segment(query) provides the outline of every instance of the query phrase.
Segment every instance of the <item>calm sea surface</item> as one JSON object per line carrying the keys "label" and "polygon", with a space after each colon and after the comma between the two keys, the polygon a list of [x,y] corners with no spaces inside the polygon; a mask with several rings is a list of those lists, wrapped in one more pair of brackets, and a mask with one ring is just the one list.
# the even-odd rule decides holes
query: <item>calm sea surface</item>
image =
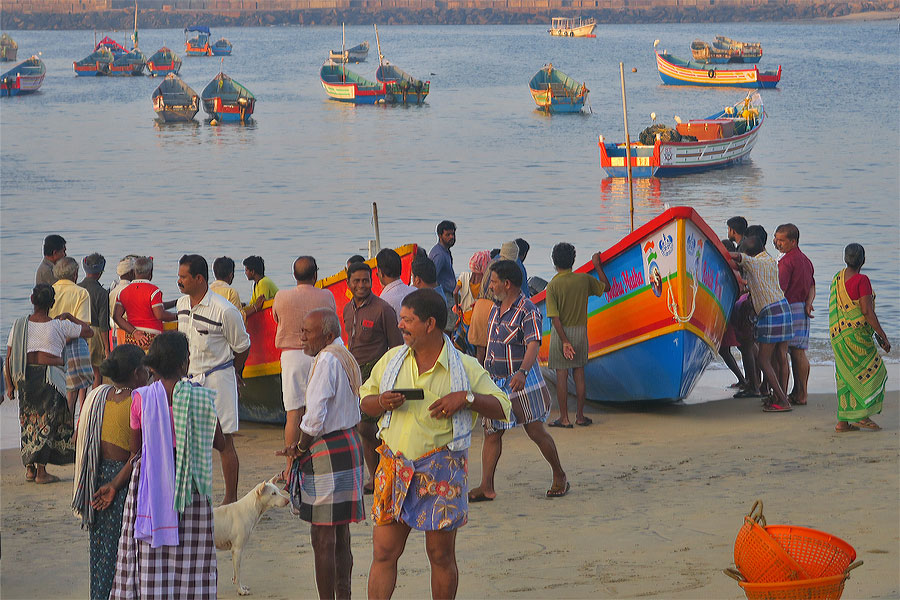
{"label": "calm sea surface", "polygon": [[[558,241],[568,240],[579,248],[579,264],[628,233],[628,192],[623,180],[605,180],[598,161],[597,135],[623,139],[619,60],[625,63],[632,140],[649,124],[651,111],[671,127],[674,117],[702,118],[741,98],[744,91],[662,86],[656,71],[652,43],[686,58],[693,38],[712,40],[716,34],[764,44],[763,69],[784,66],[780,88],[762,91],[768,118],[749,162],[731,169],[659,181],[638,181],[635,187],[636,223],[643,223],[670,205],[692,205],[723,238],[726,218],[741,214],[773,233],[778,224],[791,221],[800,227],[802,248],[814,262],[818,282],[813,356],[827,362],[827,299],[831,276],[842,267],[843,246],[861,241],[869,251],[865,272],[873,279],[879,317],[896,345],[900,344],[900,205],[898,113],[900,78],[897,22],[598,26],[596,39],[551,39],[542,26],[460,26],[382,27],[380,31],[385,57],[413,75],[431,80],[432,93],[423,107],[351,106],[327,100],[317,74],[327,50],[340,47],[340,29],[295,27],[216,29],[234,43],[234,56],[224,58],[224,71],[251,89],[259,99],[252,126],[212,126],[200,124],[158,125],[149,99],[158,78],[75,78],[71,63],[92,52],[92,31],[14,31],[22,57],[41,51],[49,73],[39,94],[0,101],[1,192],[0,328],[5,339],[13,318],[29,310],[28,297],[46,233],[61,233],[72,257],[99,251],[109,260],[103,283],[111,283],[117,259],[128,253],[149,254],[156,259],[155,279],[169,299],[176,297],[177,258],[189,251],[208,257],[263,255],[268,273],[281,286],[291,285],[291,261],[299,254],[315,254],[323,276],[335,272],[372,237],[371,202],[378,202],[383,245],[434,244],[434,225],[445,217],[457,222],[456,270],[465,269],[470,254],[521,235],[533,245],[526,264],[531,275],[551,276],[550,248]],[[528,80],[547,61],[589,86],[592,114],[547,117],[536,112],[528,91]],[[181,77],[199,93],[220,69],[219,58],[184,58]],[[139,43],[148,56],[164,44],[182,53],[183,33],[177,30],[142,30]],[[347,46],[370,40],[369,62],[351,68],[373,79],[378,57],[372,28],[348,27]],[[249,285],[239,273],[235,287],[249,297]],[[125,43],[127,31],[112,36]]]}

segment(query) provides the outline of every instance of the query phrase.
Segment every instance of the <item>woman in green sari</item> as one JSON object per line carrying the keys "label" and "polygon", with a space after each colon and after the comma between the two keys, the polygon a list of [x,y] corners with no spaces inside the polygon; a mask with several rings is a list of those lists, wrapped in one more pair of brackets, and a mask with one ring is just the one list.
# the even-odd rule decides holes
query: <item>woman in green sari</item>
{"label": "woman in green sari", "polygon": [[878,342],[886,352],[890,352],[891,347],[875,313],[873,292],[868,277],[859,273],[865,261],[865,250],[860,244],[852,243],[845,248],[845,262],[848,267],[837,273],[833,279],[830,292],[829,311],[830,336],[835,358],[835,370],[838,398],[838,422],[834,430],[840,432],[855,431],[861,428],[876,430],[882,429],[868,417],[881,412],[887,377],[887,372],[873,340],[873,333],[877,336]]}

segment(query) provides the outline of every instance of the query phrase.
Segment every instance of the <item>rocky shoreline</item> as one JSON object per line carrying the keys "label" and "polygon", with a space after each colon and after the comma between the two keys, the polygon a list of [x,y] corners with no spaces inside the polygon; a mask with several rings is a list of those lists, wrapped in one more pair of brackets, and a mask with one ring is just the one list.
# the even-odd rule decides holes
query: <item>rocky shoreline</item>
{"label": "rocky shoreline", "polygon": [[[427,8],[423,9],[389,8],[368,10],[349,9],[314,9],[278,11],[224,12],[142,9],[139,16],[141,27],[149,29],[178,28],[201,21],[213,27],[298,25],[311,26],[330,26],[342,24],[369,24],[373,21],[389,25],[445,25],[546,24],[551,16],[567,11],[542,10],[534,12],[471,8]],[[876,0],[863,2],[826,2],[814,4],[776,4],[737,6],[732,5],[690,6],[657,6],[634,8],[569,11],[586,17],[594,17],[602,24],[667,23],[782,21],[836,18],[870,12],[886,13],[895,18],[900,8],[900,0]],[[0,15],[0,27],[5,30],[38,30],[129,29],[133,21],[132,9],[69,13],[31,13],[10,11],[6,6]]]}

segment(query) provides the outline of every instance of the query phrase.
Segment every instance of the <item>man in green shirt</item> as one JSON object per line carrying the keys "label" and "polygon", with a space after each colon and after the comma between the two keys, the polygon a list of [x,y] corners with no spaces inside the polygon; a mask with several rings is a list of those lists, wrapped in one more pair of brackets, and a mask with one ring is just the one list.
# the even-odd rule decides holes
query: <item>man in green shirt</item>
{"label": "man in green shirt", "polygon": [[245,314],[248,315],[261,311],[265,301],[273,299],[278,290],[278,288],[272,280],[265,275],[265,269],[264,260],[259,256],[248,256],[243,262],[247,279],[253,282],[251,297],[249,302],[245,309]]}
{"label": "man in green shirt", "polygon": [[599,251],[592,256],[592,262],[598,277],[585,273],[572,273],[576,252],[573,245],[563,242],[555,245],[552,251],[552,259],[557,273],[546,287],[546,300],[547,314],[553,325],[549,353],[549,368],[557,370],[557,394],[560,416],[557,420],[549,424],[550,427],[572,428],[568,413],[568,373],[571,368],[575,383],[577,401],[576,424],[586,427],[593,422],[583,414],[586,396],[584,368],[588,361],[587,304],[590,296],[601,296],[611,286],[601,266],[601,255]]}

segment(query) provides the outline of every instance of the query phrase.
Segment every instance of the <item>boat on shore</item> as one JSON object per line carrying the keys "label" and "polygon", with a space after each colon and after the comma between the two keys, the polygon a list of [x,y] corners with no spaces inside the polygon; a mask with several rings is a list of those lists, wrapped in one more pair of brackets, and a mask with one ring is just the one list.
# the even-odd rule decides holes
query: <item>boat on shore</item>
{"label": "boat on shore", "polygon": [[415,78],[396,66],[384,61],[376,71],[376,82],[383,84],[385,88],[385,102],[393,104],[422,104],[430,91],[430,81],[423,81]]}
{"label": "boat on shore", "polygon": [[558,69],[554,68],[552,64],[548,64],[538,71],[531,80],[529,86],[533,100],[539,109],[550,114],[565,113],[576,113],[582,110],[589,92],[585,83],[579,83]]}
{"label": "boat on shore", "polygon": [[74,62],[73,66],[76,76],[90,76],[107,75],[109,70],[110,65],[114,62],[115,58],[112,52],[107,47],[103,46],[96,50],[88,56],[83,59]]}
{"label": "boat on shore", "polygon": [[136,48],[124,55],[117,57],[109,67],[107,74],[110,76],[138,76],[142,75],[147,61],[146,57],[140,50]]}
{"label": "boat on shore", "polygon": [[0,96],[12,96],[30,94],[36,92],[41,86],[46,74],[46,68],[40,57],[33,56],[14,67],[0,76]]}
{"label": "boat on shore", "polygon": [[16,60],[17,56],[18,44],[7,33],[3,33],[0,37],[0,62],[12,62]]}
{"label": "boat on shore", "polygon": [[[585,368],[587,399],[603,402],[675,402],[687,397],[708,365],[717,354],[738,290],[738,284],[732,270],[735,266],[715,233],[692,207],[673,207],[640,227],[602,253],[602,266],[612,286],[602,297],[591,297],[588,302],[588,362]],[[531,297],[543,317],[539,364],[547,366],[552,325],[546,314],[546,291]],[[596,277],[592,263],[588,263],[575,270]]]}
{"label": "boat on shore", "polygon": [[550,36],[559,37],[577,37],[596,38],[593,32],[596,27],[596,20],[592,18],[583,19],[582,17],[568,18],[570,17],[552,17],[549,31]]}
{"label": "boat on shore", "polygon": [[151,76],[161,76],[165,77],[169,74],[178,74],[182,64],[181,58],[169,48],[164,46],[157,51],[148,59],[146,64],[148,72]]}
{"label": "boat on shore", "polygon": [[354,72],[349,70],[345,65],[329,60],[323,64],[320,70],[320,80],[327,95],[335,100],[357,104],[372,104],[385,101],[387,92],[385,82],[373,82],[366,79]]}
{"label": "boat on shore", "polygon": [[[244,387],[240,389],[239,416],[240,420],[264,423],[283,424],[286,419],[282,399],[280,352],[273,343],[277,327],[271,312],[272,301],[268,300],[261,311],[247,316],[246,327],[252,343],[243,372]],[[342,270],[336,274],[318,281],[316,287],[326,289],[334,295],[337,314],[342,316],[344,307],[352,295],[348,290],[346,271]],[[402,260],[401,280],[408,284],[411,277],[411,265],[417,250],[417,245],[411,244],[396,249]],[[379,279],[372,277],[372,292],[378,296],[382,289]],[[365,262],[375,269],[375,258]],[[341,335],[346,342],[346,331]]]}
{"label": "boat on shore", "polygon": [[216,120],[223,123],[232,122],[246,123],[254,112],[256,99],[250,90],[221,71],[204,89],[201,94],[204,111],[209,115],[211,120]]}
{"label": "boat on shore", "polygon": [[739,42],[723,36],[716,36],[716,40],[711,45],[704,41],[698,39],[691,43],[692,56],[694,61],[705,64],[746,63],[758,63],[762,55],[762,47],[760,43],[747,43]]}
{"label": "boat on shore", "polygon": [[200,107],[200,99],[197,93],[175,74],[169,73],[152,94],[152,98],[154,109],[161,121],[166,123],[185,122],[192,121]]}
{"label": "boat on shore", "polygon": [[214,56],[230,56],[232,52],[233,47],[230,41],[225,38],[221,38],[214,43],[210,46],[211,51]]}
{"label": "boat on shore", "polygon": [[[206,26],[193,26],[184,29],[185,37],[185,52],[187,56],[212,56],[212,51],[209,41],[211,36],[210,29]],[[197,34],[191,37],[192,33]]]}
{"label": "boat on shore", "polygon": [[329,60],[340,63],[356,63],[365,62],[369,51],[369,41],[365,41],[349,49],[340,51],[335,50],[329,51]]}
{"label": "boat on shore", "polygon": [[760,71],[756,65],[741,68],[716,66],[697,62],[684,60],[665,53],[655,53],[659,75],[663,83],[669,85],[686,85],[714,87],[764,88],[768,89],[775,88],[781,79],[781,64],[776,71]]}
{"label": "boat on shore", "polygon": [[[676,130],[662,129],[655,135],[655,139],[631,144],[630,150],[632,177],[639,178],[674,176],[726,167],[740,162],[750,154],[765,119],[763,102],[758,92],[753,92],[740,101],[704,119],[678,123]],[[626,152],[625,144],[606,143],[602,134],[599,138],[600,165],[610,177],[627,177]],[[681,136],[689,136],[697,141],[683,141]]]}

